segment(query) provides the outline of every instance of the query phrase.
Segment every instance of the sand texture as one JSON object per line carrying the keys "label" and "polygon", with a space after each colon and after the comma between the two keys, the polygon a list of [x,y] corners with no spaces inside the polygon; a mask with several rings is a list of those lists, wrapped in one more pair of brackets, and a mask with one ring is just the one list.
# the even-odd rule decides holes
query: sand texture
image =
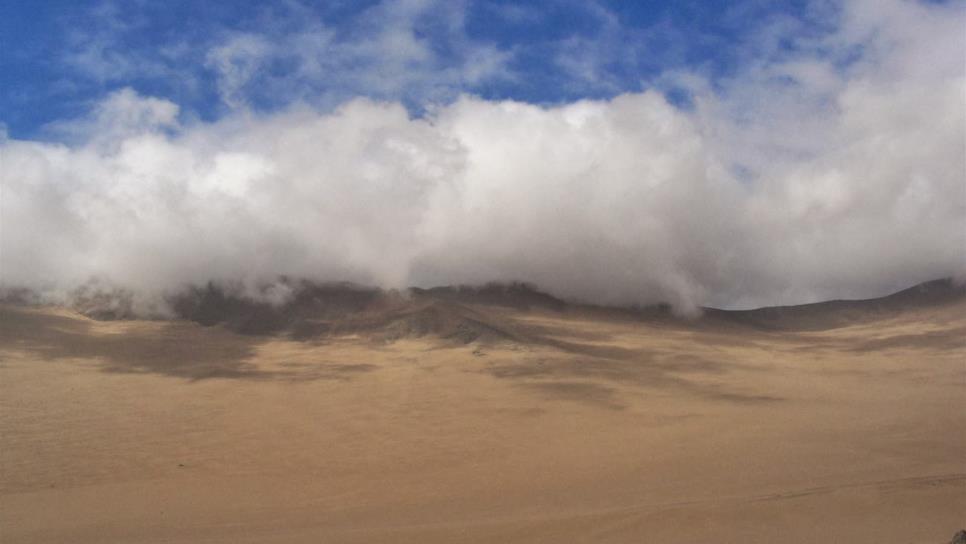
{"label": "sand texture", "polygon": [[[966,525],[966,304],[961,297],[912,295],[863,304],[842,303],[738,313],[709,311],[698,321],[682,321],[659,311],[634,312],[571,306],[524,293],[496,296],[442,290],[395,298],[345,298],[328,313],[308,304],[294,321],[256,312],[232,321],[200,300],[183,300],[184,321],[96,320],[72,310],[7,304],[0,311],[0,542],[12,543],[309,543],[595,542],[608,543],[944,543]],[[250,330],[259,320],[277,319],[265,330]]]}

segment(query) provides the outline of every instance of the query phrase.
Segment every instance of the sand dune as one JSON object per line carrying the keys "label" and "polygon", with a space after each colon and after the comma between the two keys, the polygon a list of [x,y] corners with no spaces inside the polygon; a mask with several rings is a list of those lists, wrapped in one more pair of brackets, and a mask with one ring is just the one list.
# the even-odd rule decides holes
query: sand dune
{"label": "sand dune", "polygon": [[738,312],[709,310],[697,321],[680,320],[663,309],[626,310],[569,305],[525,286],[424,290],[402,295],[347,286],[303,286],[289,305],[278,307],[239,300],[213,288],[198,289],[177,300],[178,321],[102,320],[126,316],[85,308],[100,321],[69,309],[0,305],[0,540],[6,542],[528,542],[943,543],[966,524],[966,296],[950,282],[933,282],[886,298]]}

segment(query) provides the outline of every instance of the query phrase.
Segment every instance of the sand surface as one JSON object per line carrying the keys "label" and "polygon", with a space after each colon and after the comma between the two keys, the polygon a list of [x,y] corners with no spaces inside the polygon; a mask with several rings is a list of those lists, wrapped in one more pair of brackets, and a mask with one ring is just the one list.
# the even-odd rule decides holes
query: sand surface
{"label": "sand surface", "polygon": [[0,306],[0,541],[7,543],[131,543],[508,542],[944,543],[966,522],[966,306],[959,303],[826,330],[769,332],[736,326],[697,327],[636,321],[589,314],[479,306],[476,311],[538,330],[559,343],[452,343],[429,336],[382,342],[350,335],[296,341],[284,336],[245,336],[184,321],[94,321],[67,310]]}

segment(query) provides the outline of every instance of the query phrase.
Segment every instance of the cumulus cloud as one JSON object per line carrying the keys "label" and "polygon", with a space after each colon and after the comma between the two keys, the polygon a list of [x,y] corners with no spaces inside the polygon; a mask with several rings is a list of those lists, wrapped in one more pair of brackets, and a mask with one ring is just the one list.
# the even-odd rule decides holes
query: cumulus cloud
{"label": "cumulus cloud", "polygon": [[[3,285],[62,292],[97,277],[147,298],[211,280],[257,285],[283,275],[395,287],[516,280],[530,281],[560,296],[611,304],[671,302],[684,311],[703,305],[738,307],[873,295],[966,270],[966,153],[963,12],[956,6],[897,2],[847,3],[833,32],[799,43],[793,53],[756,63],[717,86],[695,73],[668,74],[690,91],[694,106],[681,109],[654,90],[549,107],[465,96],[415,118],[400,103],[353,99],[331,112],[301,105],[262,115],[243,108],[212,122],[178,120],[176,104],[124,90],[109,95],[87,118],[68,124],[69,144],[8,139],[1,142],[3,187],[0,272]],[[244,75],[231,50],[208,59]]]}

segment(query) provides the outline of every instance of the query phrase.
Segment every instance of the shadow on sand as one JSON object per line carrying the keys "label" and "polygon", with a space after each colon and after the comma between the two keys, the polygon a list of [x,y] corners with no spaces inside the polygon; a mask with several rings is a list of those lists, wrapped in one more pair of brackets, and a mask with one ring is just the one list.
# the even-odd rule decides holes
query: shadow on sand
{"label": "shadow on sand", "polygon": [[696,396],[710,400],[738,404],[755,404],[783,401],[782,397],[760,394],[753,394],[731,390],[721,385],[694,380],[686,376],[724,374],[728,365],[693,357],[680,357],[669,359],[650,358],[640,355],[618,360],[613,359],[561,358],[496,362],[486,367],[484,372],[498,379],[510,380],[539,394],[565,400],[578,400],[613,409],[620,409],[626,406],[619,400],[622,389],[626,393],[629,388],[641,391],[667,391]]}
{"label": "shadow on sand", "polygon": [[741,392],[697,378],[723,375],[735,370],[764,371],[737,361],[716,361],[689,354],[673,354],[649,350],[578,341],[581,337],[565,326],[557,327],[543,325],[526,327],[526,335],[533,344],[554,348],[561,355],[541,358],[524,358],[495,361],[482,371],[496,378],[511,381],[540,394],[563,400],[577,400],[612,409],[621,409],[626,406],[620,402],[620,393],[633,389],[643,392],[660,390],[698,396],[709,400],[740,404],[749,404],[775,402],[785,400],[779,396]]}
{"label": "shadow on sand", "polygon": [[216,378],[274,380],[348,379],[355,375],[374,370],[375,365],[328,363],[287,363],[274,370],[265,370],[250,362],[259,343],[265,341],[265,337],[239,335],[214,327],[202,327],[182,321],[155,322],[147,326],[142,322],[115,322],[116,329],[107,332],[99,330],[91,320],[23,307],[2,305],[0,309],[0,345],[23,349],[45,360],[79,358],[95,360],[102,371],[117,373],[152,373],[195,381]]}

